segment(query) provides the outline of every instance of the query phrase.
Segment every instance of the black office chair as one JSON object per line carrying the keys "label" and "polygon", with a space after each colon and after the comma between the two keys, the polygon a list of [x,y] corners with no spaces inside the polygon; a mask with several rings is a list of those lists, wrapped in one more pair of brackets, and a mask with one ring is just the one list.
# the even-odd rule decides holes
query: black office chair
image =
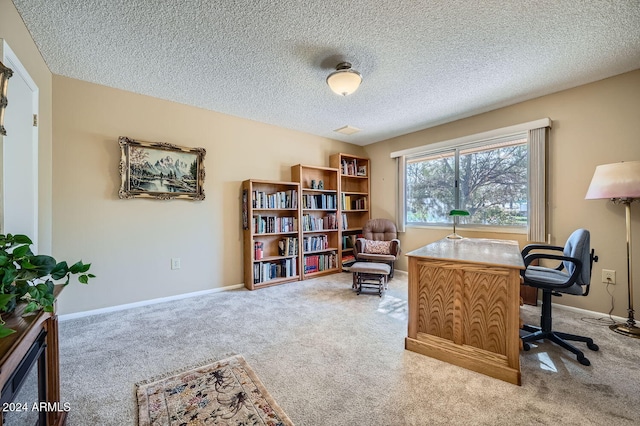
{"label": "black office chair", "polygon": [[[530,350],[530,342],[547,339],[574,353],[581,364],[589,366],[590,362],[580,350],[566,341],[574,341],[585,342],[588,348],[594,351],[600,349],[590,338],[556,331],[552,331],[551,296],[561,296],[565,294],[587,296],[589,292],[592,266],[593,262],[598,260],[590,246],[590,234],[588,230],[578,229],[571,234],[564,247],[541,244],[531,244],[526,246],[522,252],[526,268],[522,273],[524,284],[542,289],[542,302],[540,327],[528,325],[524,325],[523,329],[532,333],[522,337],[524,351]],[[531,264],[536,259],[557,261],[561,262],[555,269]],[[542,252],[539,250],[562,252],[562,255]]]}

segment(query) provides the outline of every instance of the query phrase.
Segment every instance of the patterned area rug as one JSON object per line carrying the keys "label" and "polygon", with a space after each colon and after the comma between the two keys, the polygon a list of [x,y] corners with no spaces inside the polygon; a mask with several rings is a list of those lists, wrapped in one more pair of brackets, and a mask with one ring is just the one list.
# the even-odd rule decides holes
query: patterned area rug
{"label": "patterned area rug", "polygon": [[261,382],[240,354],[232,357],[155,381],[137,384],[138,422],[139,426],[190,425],[226,425],[230,426],[253,425],[286,426],[294,424],[268,393]]}

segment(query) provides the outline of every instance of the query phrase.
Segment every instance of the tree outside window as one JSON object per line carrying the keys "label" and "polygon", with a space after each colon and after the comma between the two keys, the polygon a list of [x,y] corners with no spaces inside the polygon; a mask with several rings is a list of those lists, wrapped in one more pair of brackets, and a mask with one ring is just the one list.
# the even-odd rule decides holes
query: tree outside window
{"label": "tree outside window", "polygon": [[527,226],[528,173],[527,169],[528,159],[526,137],[504,142],[487,144],[474,147],[462,147],[443,152],[408,160],[406,167],[406,222],[416,224],[450,224],[449,212],[454,209],[469,210],[470,216],[466,219],[466,224],[498,226]]}

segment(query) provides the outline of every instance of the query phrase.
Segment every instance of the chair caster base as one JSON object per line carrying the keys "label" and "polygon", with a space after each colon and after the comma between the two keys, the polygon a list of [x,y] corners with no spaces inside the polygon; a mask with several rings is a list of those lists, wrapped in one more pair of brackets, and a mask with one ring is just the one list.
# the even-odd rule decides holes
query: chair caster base
{"label": "chair caster base", "polygon": [[581,364],[586,366],[590,366],[590,362],[586,357],[582,356],[583,357],[578,356],[577,359],[580,363]]}

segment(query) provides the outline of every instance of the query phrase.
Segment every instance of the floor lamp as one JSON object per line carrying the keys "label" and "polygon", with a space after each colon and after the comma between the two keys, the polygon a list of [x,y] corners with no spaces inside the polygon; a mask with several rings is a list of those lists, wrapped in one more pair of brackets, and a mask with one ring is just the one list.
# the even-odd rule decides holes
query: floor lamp
{"label": "floor lamp", "polygon": [[627,258],[628,304],[628,320],[624,323],[619,323],[609,326],[613,331],[631,337],[640,338],[640,329],[636,324],[634,317],[633,298],[632,265],[631,222],[631,212],[630,208],[632,201],[640,201],[640,161],[630,161],[597,166],[585,199],[609,199],[616,204],[624,204],[626,213],[626,236]]}

